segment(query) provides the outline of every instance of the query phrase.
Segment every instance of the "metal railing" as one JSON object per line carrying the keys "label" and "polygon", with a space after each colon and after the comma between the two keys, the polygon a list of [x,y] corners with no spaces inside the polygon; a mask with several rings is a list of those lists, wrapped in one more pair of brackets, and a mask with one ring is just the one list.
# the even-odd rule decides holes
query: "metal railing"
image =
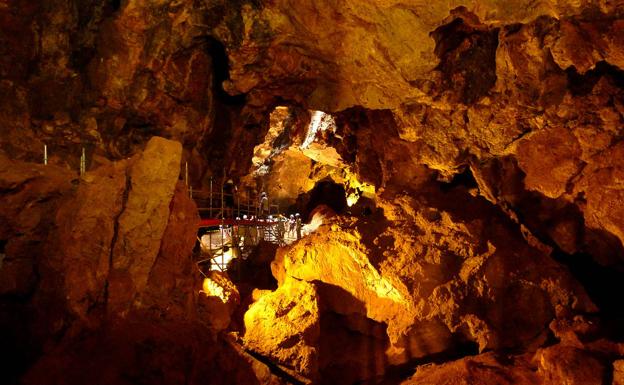
{"label": "metal railing", "polygon": [[234,258],[247,259],[254,247],[262,241],[273,243],[283,246],[299,238],[300,231],[298,232],[294,223],[282,217],[263,220],[229,220],[225,226],[221,225],[202,228],[198,237],[201,259],[197,262],[198,266],[209,262],[212,270],[216,269],[225,271],[230,260]]}
{"label": "metal railing", "polygon": [[266,203],[261,200],[261,195],[248,189],[246,193],[236,193],[224,192],[231,189],[224,184],[219,187],[216,191],[213,187],[213,182],[211,177],[209,190],[194,190],[191,185],[188,190],[189,196],[196,202],[201,218],[225,218],[226,216],[230,218],[243,218],[243,216],[259,218],[279,214],[280,208],[278,204],[271,203],[270,198],[266,195]]}

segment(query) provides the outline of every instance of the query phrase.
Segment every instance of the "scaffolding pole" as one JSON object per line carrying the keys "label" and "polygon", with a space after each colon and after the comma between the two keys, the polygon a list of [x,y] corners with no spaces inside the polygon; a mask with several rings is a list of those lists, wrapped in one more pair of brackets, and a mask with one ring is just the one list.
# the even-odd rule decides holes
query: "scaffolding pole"
{"label": "scaffolding pole", "polygon": [[185,183],[188,188],[189,185],[189,177],[188,166],[188,162],[185,162]]}
{"label": "scaffolding pole", "polygon": [[250,218],[251,216],[250,204],[251,198],[251,190],[252,189],[248,188],[247,199],[247,214]]}
{"label": "scaffolding pole", "polygon": [[80,176],[83,177],[86,171],[86,154],[85,149],[86,148],[82,147],[82,152],[80,160]]}
{"label": "scaffolding pole", "polygon": [[223,189],[223,182],[221,185],[221,268],[223,271],[224,261],[225,246],[224,243],[224,210]]}

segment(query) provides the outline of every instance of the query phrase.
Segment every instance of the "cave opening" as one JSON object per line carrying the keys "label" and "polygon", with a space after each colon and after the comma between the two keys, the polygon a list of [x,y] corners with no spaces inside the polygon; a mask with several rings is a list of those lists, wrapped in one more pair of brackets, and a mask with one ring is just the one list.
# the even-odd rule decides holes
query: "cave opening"
{"label": "cave opening", "polygon": [[294,128],[294,111],[290,106],[282,105],[278,105],[269,113],[269,128],[262,142],[256,145],[253,150],[253,154],[252,163],[255,168],[253,172],[255,176],[260,177],[267,175],[270,171],[272,162],[272,158],[284,151],[292,144],[291,133]]}
{"label": "cave opening", "polygon": [[449,182],[440,182],[440,187],[443,192],[448,192],[456,188],[461,186],[467,190],[473,189],[478,187],[477,183],[472,172],[469,167],[465,167],[462,171],[454,175]]}

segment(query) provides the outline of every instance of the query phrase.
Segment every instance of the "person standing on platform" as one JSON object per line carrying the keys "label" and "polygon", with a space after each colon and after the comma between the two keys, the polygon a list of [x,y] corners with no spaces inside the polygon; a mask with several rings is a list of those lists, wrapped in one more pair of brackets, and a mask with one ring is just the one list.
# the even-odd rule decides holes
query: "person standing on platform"
{"label": "person standing on platform", "polygon": [[288,229],[289,237],[294,237],[296,230],[296,223],[294,215],[291,214],[289,218],[288,225]]}
{"label": "person standing on platform", "polygon": [[224,186],[223,189],[224,208],[227,218],[233,218],[234,208],[235,206],[234,201],[234,197],[236,193],[236,187],[232,179],[228,179],[228,180]]}
{"label": "person standing on platform", "polygon": [[296,225],[296,230],[297,240],[299,240],[301,239],[302,227],[302,223],[301,218],[299,213],[296,213],[295,217]]}
{"label": "person standing on platform", "polygon": [[262,192],[260,197],[259,206],[259,217],[262,218],[267,218],[267,217],[269,213],[269,204],[268,197],[266,192]]}

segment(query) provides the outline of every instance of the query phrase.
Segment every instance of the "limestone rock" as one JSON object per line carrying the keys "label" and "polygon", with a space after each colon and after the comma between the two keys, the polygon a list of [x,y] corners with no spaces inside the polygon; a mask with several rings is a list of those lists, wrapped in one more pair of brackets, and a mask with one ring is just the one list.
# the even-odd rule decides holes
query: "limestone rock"
{"label": "limestone rock", "polygon": [[540,378],[526,360],[521,357],[505,364],[501,363],[494,353],[487,353],[474,357],[469,357],[439,365],[433,364],[420,367],[411,378],[401,383],[403,385],[439,385],[446,384],[469,385],[488,385],[492,384],[513,385],[533,385],[540,384]]}
{"label": "limestone rock", "polygon": [[132,293],[140,292],[146,287],[150,272],[153,267],[161,245],[161,241],[169,218],[169,207],[180,172],[181,147],[179,143],[156,137],[151,139],[143,153],[132,165],[128,172],[129,183],[128,194],[118,221],[119,225],[112,256],[110,295],[115,307],[122,313],[132,299]]}
{"label": "limestone rock", "polygon": [[[584,337],[558,327],[572,315],[596,311],[585,292],[551,253],[580,277],[590,275],[577,265],[582,258],[599,262],[606,274],[582,280],[602,308],[598,318],[622,314],[603,275],[619,282],[624,259],[622,172],[624,9],[621,1],[452,0],[448,2],[379,0],[168,1],[9,1],[0,2],[0,267],[0,337],[13,361],[1,362],[0,371],[14,384],[42,350],[45,354],[23,383],[183,383],[280,382],[266,368],[213,333],[232,324],[235,303],[202,297],[189,252],[197,217],[179,182],[179,163],[188,161],[192,187],[206,186],[210,178],[241,177],[251,169],[252,148],[269,135],[270,142],[256,153],[274,167],[263,182],[285,205],[304,203],[320,180],[344,191],[352,203],[367,186],[368,208],[356,219],[339,216],[354,209],[345,209],[307,238],[280,252],[273,269],[281,287],[265,293],[250,307],[246,342],[263,356],[307,380],[348,383],[383,380],[389,366],[480,350],[494,352],[418,369],[415,383],[595,383],[609,377],[610,364],[623,356],[618,345],[600,338],[600,326]],[[310,109],[331,112],[335,127],[306,144]],[[256,283],[264,290],[275,289],[265,270],[241,291],[249,299]],[[75,177],[82,148],[86,149],[89,171],[82,180]],[[498,353],[510,349],[538,353],[532,362],[527,355],[506,357]],[[44,143],[50,152],[48,168],[21,161],[41,162]],[[549,326],[561,343],[544,347]],[[223,286],[233,299],[236,290],[224,279]],[[263,309],[288,310],[283,314],[265,314]],[[276,105],[288,106],[271,116]],[[617,360],[613,380],[620,378]]]}
{"label": "limestone rock", "polygon": [[286,208],[295,203],[296,197],[310,190],[314,187],[313,168],[312,160],[296,149],[287,149],[287,150],[272,158],[272,163],[270,167],[271,172],[267,176],[265,183],[269,188],[267,192],[272,201],[279,203],[281,207]]}
{"label": "limestone rock", "polygon": [[196,241],[197,224],[199,219],[195,203],[189,196],[186,185],[182,181],[178,181],[170,206],[170,215],[162,239],[158,255],[150,272],[146,289],[135,303],[135,307],[150,307],[158,309],[167,309],[163,316],[172,319],[189,317],[193,319],[192,314],[195,310],[193,306],[195,295],[193,290],[196,286],[196,266],[192,259],[192,251]]}
{"label": "limestone rock", "polygon": [[[299,2],[296,8],[286,1],[278,1],[262,7],[249,5],[241,9],[242,33],[236,34],[224,28],[219,31],[221,38],[227,42],[232,62],[230,92],[235,93],[247,92],[251,90],[271,92],[275,84],[285,84],[279,91],[282,97],[306,96],[314,108],[326,111],[338,111],[356,105],[371,109],[394,108],[400,104],[399,100],[423,99],[428,78],[438,63],[435,41],[430,34],[454,14],[463,5],[469,7],[475,17],[493,24],[526,23],[542,15],[565,17],[574,14],[586,4],[573,7],[552,2],[544,2],[536,5],[526,1],[516,1],[504,4],[486,3],[475,4],[458,1],[433,6],[429,3],[418,1],[404,3],[377,1],[365,5],[356,1],[346,1],[338,9],[330,2]],[[288,80],[291,84],[295,78],[297,85],[289,87]],[[247,71],[251,66],[258,71]]]}
{"label": "limestone rock", "polygon": [[57,211],[65,198],[73,196],[76,174],[57,167],[9,160],[4,153],[0,153],[0,233],[0,316],[0,339],[4,341],[0,348],[0,354],[8,358],[0,362],[0,368],[7,383],[18,383],[20,373],[32,363],[33,356],[47,341],[50,336],[59,333],[66,325],[67,314],[62,291],[62,275],[50,268],[50,254],[54,253],[58,244],[53,231]]}
{"label": "limestone rock", "polygon": [[0,154],[0,188],[4,193],[0,203],[0,240],[2,240],[2,261],[0,265],[0,293],[21,296],[28,296],[37,280],[35,274],[37,261],[45,257],[46,251],[44,246],[48,240],[49,235],[47,229],[54,221],[56,211],[61,204],[63,195],[72,193],[71,179],[76,175],[59,168],[13,161]]}
{"label": "limestone rock", "polygon": [[622,215],[620,202],[624,199],[624,191],[621,187],[619,182],[622,178],[624,170],[619,163],[613,161],[624,156],[624,145],[618,143],[592,158],[591,162],[582,170],[581,177],[575,185],[575,193],[585,195],[586,203],[582,205],[584,217],[588,227],[602,230],[614,235],[624,246],[624,225],[621,221]]}
{"label": "limestone rock", "polygon": [[314,381],[318,375],[318,366],[319,352],[318,343],[320,328],[320,317],[315,287],[311,284],[293,279],[288,279],[276,291],[266,294],[253,303],[245,314],[245,329],[244,342],[246,347],[280,365],[295,374],[301,376],[305,379]]}
{"label": "limestone rock", "polygon": [[600,361],[578,348],[562,346],[554,346],[538,351],[535,358],[539,364],[539,369],[538,373],[543,375],[543,385],[552,385],[565,383],[570,384],[589,384],[593,385],[603,384],[604,366]]}
{"label": "limestone rock", "polygon": [[198,310],[200,321],[217,331],[225,330],[229,325],[233,314],[240,302],[240,295],[237,288],[229,279],[226,274],[216,271],[211,271],[203,281],[198,301]]}
{"label": "limestone rock", "polygon": [[624,360],[618,360],[613,363],[613,380],[612,385],[620,385],[624,384]]}
{"label": "limestone rock", "polygon": [[57,269],[63,272],[65,293],[69,306],[76,315],[83,318],[87,316],[88,309],[105,301],[105,286],[109,275],[115,237],[117,237],[117,220],[123,209],[123,202],[128,180],[127,169],[129,165],[127,160],[98,168],[93,172],[88,173],[81,181],[75,197],[66,201],[56,214],[56,221],[59,225],[58,236],[60,253],[57,258]]}
{"label": "limestone rock", "polygon": [[581,154],[581,150],[574,135],[563,127],[537,132],[519,143],[517,149],[517,154],[519,165],[527,175],[524,181],[526,189],[538,191],[550,198],[557,198],[566,192],[567,184],[571,176],[578,174]]}
{"label": "limestone rock", "polygon": [[[341,315],[358,314],[368,319],[387,324],[387,334],[391,344],[386,353],[388,363],[397,364],[436,353],[453,351],[455,344],[462,339],[473,341],[481,349],[526,346],[543,341],[548,323],[565,309],[582,312],[596,309],[585,293],[563,268],[559,266],[539,249],[528,246],[515,226],[490,205],[454,192],[437,201],[425,194],[417,198],[406,196],[398,200],[399,205],[383,203],[385,222],[379,217],[360,221],[336,220],[322,226],[314,233],[289,248],[281,250],[272,266],[274,274],[280,283],[293,279],[322,283],[336,289],[320,297],[328,308]],[[481,213],[492,212],[489,221],[470,219],[472,211]],[[454,203],[467,200],[460,209]]]}

